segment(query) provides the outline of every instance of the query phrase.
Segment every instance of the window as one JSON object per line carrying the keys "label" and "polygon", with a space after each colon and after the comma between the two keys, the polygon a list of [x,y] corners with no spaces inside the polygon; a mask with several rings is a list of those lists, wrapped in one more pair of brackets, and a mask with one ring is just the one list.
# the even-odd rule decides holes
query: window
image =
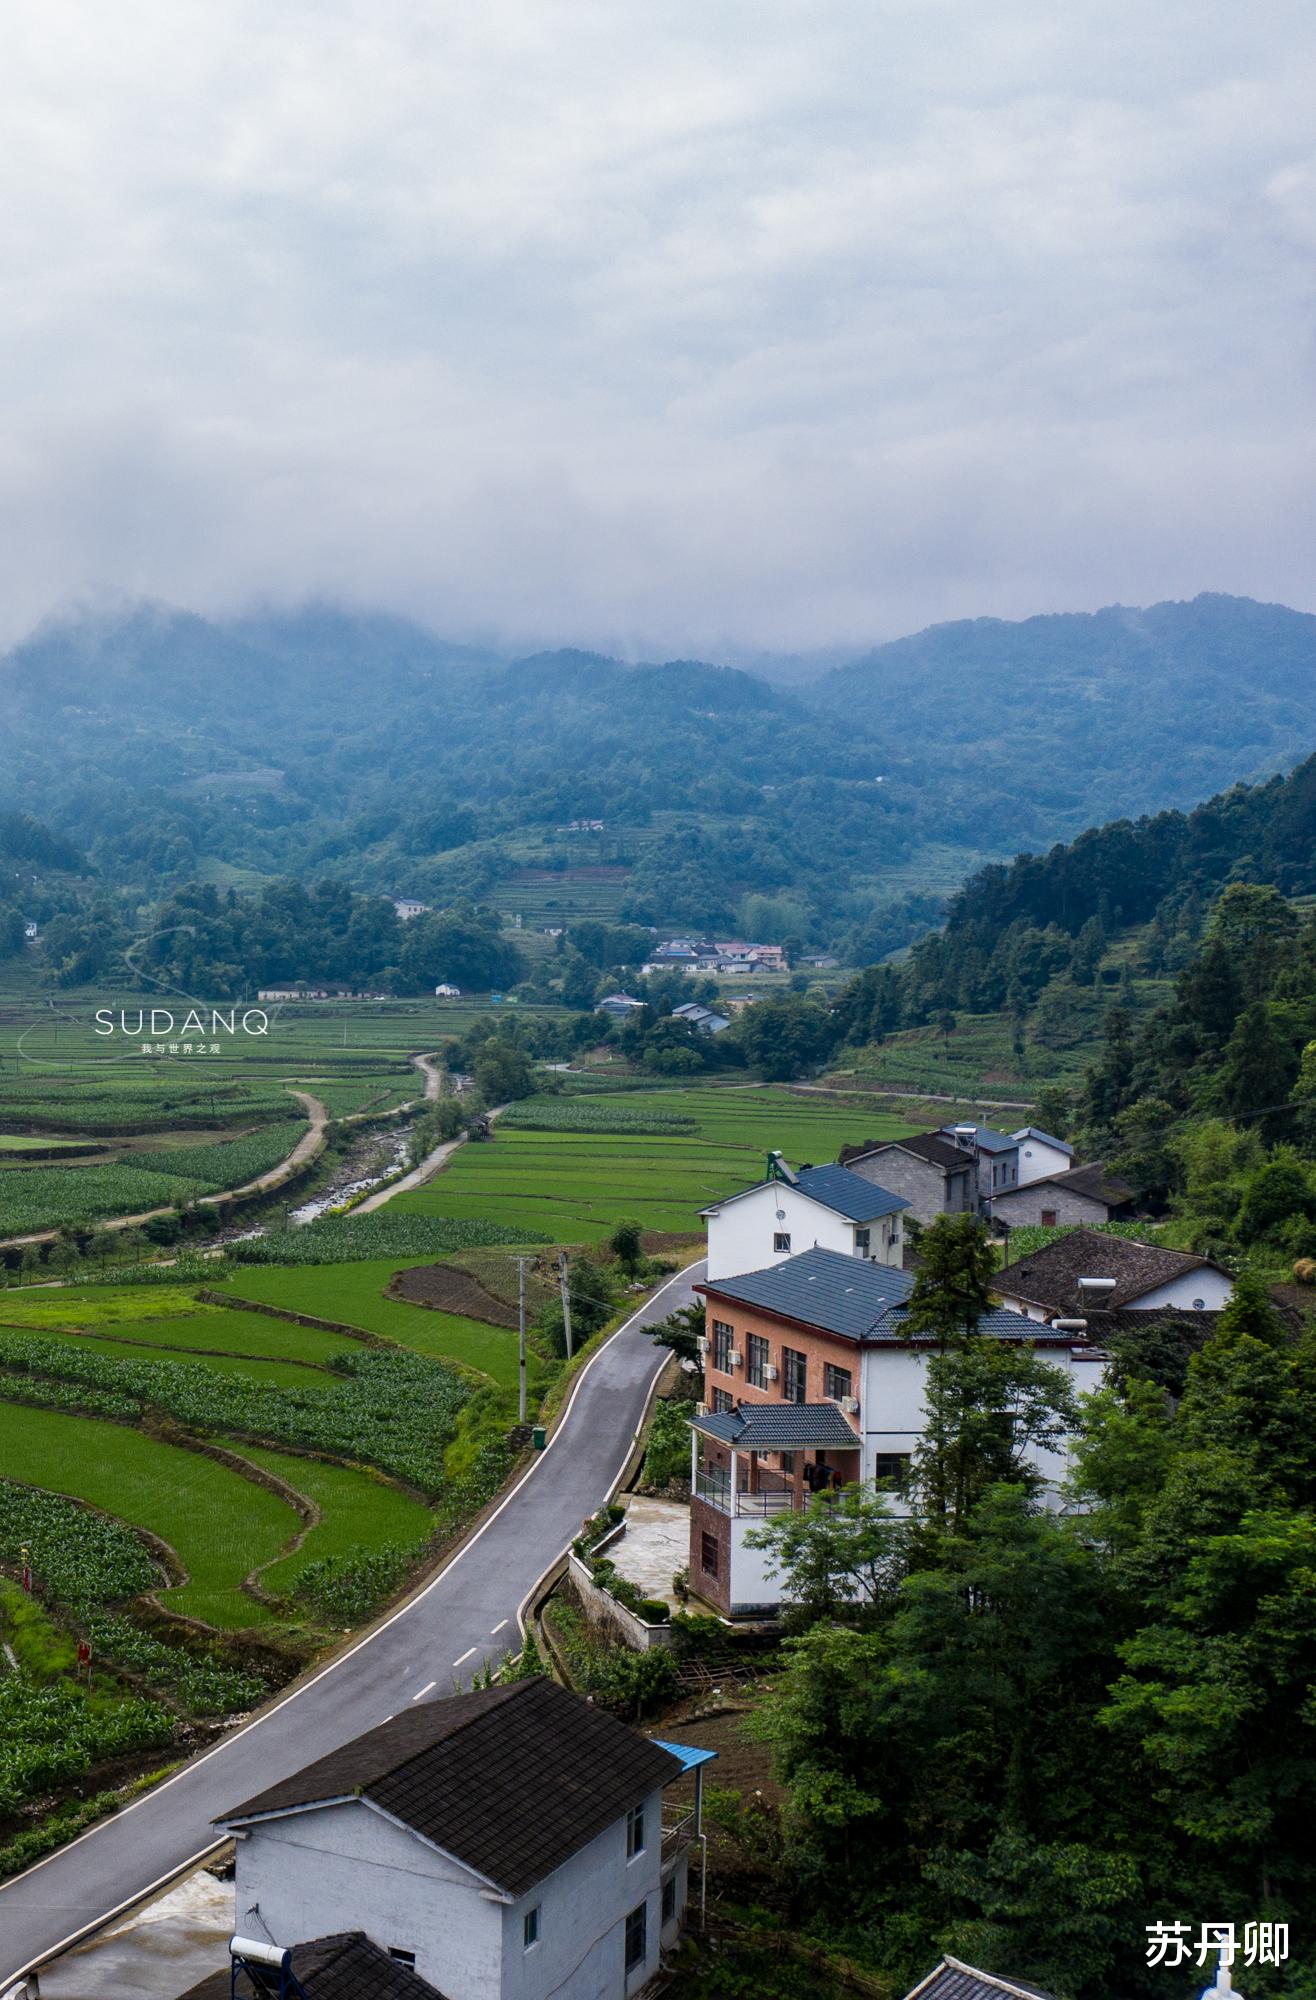
{"label": "window", "polygon": [[645,1809],[642,1804],[629,1809],[627,1816],[626,1836],[627,1842],[626,1850],[628,1861],[644,1851],[646,1843],[645,1834]]}
{"label": "window", "polygon": [[784,1399],[793,1402],[805,1402],[807,1390],[807,1358],[804,1353],[788,1348],[783,1348],[782,1360],[783,1376],[782,1394]]}
{"label": "window", "polygon": [[712,1393],[712,1409],[714,1413],[728,1413],[734,1408],[732,1395],[728,1391],[720,1389],[714,1389]]}
{"label": "window", "polygon": [[675,1918],[677,1911],[677,1882],[674,1874],[665,1881],[662,1890],[661,1916],[664,1927]]}
{"label": "window", "polygon": [[780,1455],[780,1464],[782,1472],[793,1476],[796,1469],[796,1455],[794,1451],[782,1451]]}
{"label": "window", "polygon": [[880,1491],[902,1492],[906,1486],[911,1455],[903,1453],[879,1453],[874,1456],[873,1469],[874,1486]]}
{"label": "window", "polygon": [[731,1367],[730,1357],[734,1338],[734,1330],[729,1323],[715,1319],[712,1323],[713,1333],[713,1366],[723,1372],[729,1372]]}
{"label": "window", "polygon": [[406,1949],[390,1947],[388,1956],[392,1961],[411,1971],[415,1971],[416,1957],[414,1952]]}
{"label": "window", "polygon": [[1042,1208],[1041,1213],[1041,1226],[1050,1228],[1057,1227],[1057,1210]]}
{"label": "window", "polygon": [[647,1905],[642,1903],[627,1916],[625,1928],[625,1970],[628,1975],[643,1963],[647,1955]]}
{"label": "window", "polygon": [[1192,1309],[1198,1311],[1205,1310],[1205,1300],[1202,1298],[1194,1298],[1192,1302]]}
{"label": "window", "polygon": [[855,1229],[855,1254],[866,1259],[870,1254],[871,1232],[867,1227]]}
{"label": "window", "polygon": [[747,1351],[748,1360],[747,1371],[747,1378],[750,1385],[761,1388],[766,1387],[766,1369],[768,1364],[770,1348],[767,1338],[752,1334],[748,1336]]}
{"label": "window", "polygon": [[824,1395],[831,1400],[838,1400],[852,1396],[852,1375],[850,1371],[825,1363],[824,1370]]}
{"label": "window", "polygon": [[704,1573],[714,1578],[719,1575],[720,1555],[718,1540],[714,1535],[704,1532],[701,1536],[701,1568]]}
{"label": "window", "polygon": [[525,1913],[523,1923],[523,1948],[527,1951],[538,1943],[540,1936],[540,1906],[537,1905]]}
{"label": "window", "polygon": [[774,1233],[773,1247],[775,1253],[788,1254],[791,1248],[791,1237],[789,1233],[779,1231]]}

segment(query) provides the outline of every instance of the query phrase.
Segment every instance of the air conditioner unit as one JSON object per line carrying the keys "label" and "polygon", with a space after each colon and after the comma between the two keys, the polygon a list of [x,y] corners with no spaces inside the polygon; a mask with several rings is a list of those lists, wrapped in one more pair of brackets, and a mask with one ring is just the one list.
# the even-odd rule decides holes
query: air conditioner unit
{"label": "air conditioner unit", "polygon": [[779,1371],[777,1367],[769,1364],[764,1367],[764,1379],[769,1382],[774,1382],[778,1379]]}
{"label": "air conditioner unit", "polygon": [[729,1367],[736,1368],[742,1365],[743,1356],[741,1352],[733,1349],[729,1354]]}
{"label": "air conditioner unit", "polygon": [[709,1349],[710,1343],[707,1337],[703,1336],[697,1336],[696,1341],[697,1351],[705,1355]]}
{"label": "air conditioner unit", "polygon": [[841,1409],[850,1414],[857,1414],[860,1406],[857,1398],[852,1396],[844,1396],[839,1399]]}

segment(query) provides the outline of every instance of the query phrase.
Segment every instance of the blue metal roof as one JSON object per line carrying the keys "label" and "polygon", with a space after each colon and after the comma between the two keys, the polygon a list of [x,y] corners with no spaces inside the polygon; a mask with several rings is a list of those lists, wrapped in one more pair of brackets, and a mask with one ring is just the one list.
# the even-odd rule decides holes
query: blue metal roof
{"label": "blue metal roof", "polygon": [[841,1166],[835,1164],[800,1168],[795,1175],[795,1184],[801,1192],[859,1225],[909,1207],[909,1202]]}
{"label": "blue metal roof", "polygon": [[1020,1143],[1030,1139],[1063,1152],[1072,1158],[1074,1154],[1075,1149],[1065,1141],[1047,1133],[1039,1128],[1026,1126],[1012,1135],[1015,1142]]}
{"label": "blue metal roof", "polygon": [[[781,1314],[801,1323],[857,1341],[867,1339],[900,1341],[911,1337],[904,1326],[914,1279],[902,1270],[815,1247],[767,1269],[704,1283],[706,1293]],[[1045,1339],[1047,1331],[1018,1313],[999,1307],[982,1316],[977,1331],[1003,1337]]]}
{"label": "blue metal roof", "polygon": [[684,1771],[693,1770],[715,1760],[719,1753],[715,1750],[685,1745],[660,1739],[652,1739],[658,1747],[667,1751],[681,1762]]}
{"label": "blue metal roof", "polygon": [[[1018,1142],[1011,1136],[984,1126],[974,1127],[975,1133],[975,1143],[980,1150],[988,1153],[1007,1152],[1016,1149]],[[953,1125],[940,1128],[943,1134],[953,1139],[955,1131]]]}

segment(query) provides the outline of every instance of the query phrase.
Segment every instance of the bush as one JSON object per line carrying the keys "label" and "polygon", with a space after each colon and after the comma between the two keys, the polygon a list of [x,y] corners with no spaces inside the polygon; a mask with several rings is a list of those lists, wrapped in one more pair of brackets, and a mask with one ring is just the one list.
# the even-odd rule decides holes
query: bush
{"label": "bush", "polygon": [[689,1481],[691,1453],[688,1406],[662,1398],[655,1405],[643,1467],[643,1481],[647,1486],[662,1488],[681,1480]]}
{"label": "bush", "polygon": [[400,1588],[412,1566],[421,1559],[423,1544],[408,1548],[362,1549],[310,1563],[299,1574],[293,1589],[294,1598],[329,1623],[341,1627],[361,1623]]}

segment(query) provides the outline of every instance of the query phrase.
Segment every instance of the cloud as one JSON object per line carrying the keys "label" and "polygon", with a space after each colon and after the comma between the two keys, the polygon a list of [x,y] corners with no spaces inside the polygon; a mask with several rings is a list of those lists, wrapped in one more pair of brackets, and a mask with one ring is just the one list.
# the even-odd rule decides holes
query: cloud
{"label": "cloud", "polygon": [[0,97],[8,143],[0,163],[0,355],[9,416],[0,439],[0,626],[13,636],[61,598],[106,585],[211,609],[330,592],[411,612],[447,630],[665,651],[861,643],[934,620],[1233,589],[1311,606],[1312,292],[1316,21],[1304,5],[1073,0],[1065,9],[963,0],[691,0],[487,0],[480,9],[397,0],[169,1],[14,0]]}

